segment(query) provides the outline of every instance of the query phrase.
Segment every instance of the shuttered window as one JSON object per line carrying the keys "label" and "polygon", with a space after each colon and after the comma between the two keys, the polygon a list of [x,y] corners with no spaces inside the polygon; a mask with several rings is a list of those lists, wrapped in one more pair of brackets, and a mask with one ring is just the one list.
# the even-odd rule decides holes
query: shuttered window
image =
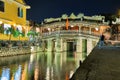
{"label": "shuttered window", "polygon": [[18,17],[21,17],[22,19],[23,15],[23,9],[19,7],[18,10]]}
{"label": "shuttered window", "polygon": [[0,11],[3,12],[4,12],[4,2],[2,1],[0,1]]}

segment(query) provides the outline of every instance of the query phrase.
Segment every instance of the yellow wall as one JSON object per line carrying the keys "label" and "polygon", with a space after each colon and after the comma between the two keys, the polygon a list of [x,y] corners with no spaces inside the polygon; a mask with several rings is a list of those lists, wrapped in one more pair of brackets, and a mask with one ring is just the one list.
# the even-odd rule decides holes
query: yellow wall
{"label": "yellow wall", "polygon": [[24,1],[22,0],[15,0],[18,2],[24,4]]}
{"label": "yellow wall", "polygon": [[[4,25],[5,24],[9,24],[16,27],[15,25],[20,25],[25,27],[29,27],[26,22],[27,22],[26,17],[26,11],[27,7],[24,2],[24,0],[2,0],[4,3],[4,12],[0,11],[0,21],[2,21]],[[9,36],[4,35],[6,34],[1,34],[0,32],[0,40],[8,40]],[[22,8],[23,10],[23,17],[18,17],[18,7]],[[28,40],[28,37],[21,37],[21,40]],[[18,40],[18,38],[16,38],[12,37],[11,40]],[[27,32],[26,30],[25,32]]]}
{"label": "yellow wall", "polygon": [[[17,41],[22,40],[20,41],[25,41],[29,40],[28,37],[20,37],[22,36],[18,37],[13,37],[13,35],[11,35],[11,40],[13,41]],[[0,32],[0,40],[9,40],[10,36],[10,35],[1,34]]]}
{"label": "yellow wall", "polygon": [[[21,25],[26,25],[26,7],[25,6],[17,5],[14,1],[10,2],[7,0],[5,0],[4,3],[5,7],[4,8],[4,12],[1,12],[0,10],[0,18],[1,18],[12,21],[13,23]],[[18,17],[18,7],[24,8],[23,9],[23,17],[22,18]],[[20,0],[19,0],[17,1],[22,1]]]}

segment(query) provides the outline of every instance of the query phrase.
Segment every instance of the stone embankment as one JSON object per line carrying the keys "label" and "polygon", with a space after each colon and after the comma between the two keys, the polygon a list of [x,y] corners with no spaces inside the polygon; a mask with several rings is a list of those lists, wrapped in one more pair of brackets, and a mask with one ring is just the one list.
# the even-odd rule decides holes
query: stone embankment
{"label": "stone embankment", "polygon": [[86,59],[80,66],[76,71],[75,73],[70,80],[120,80],[120,61],[119,63],[120,59],[120,47],[110,47],[106,46],[108,47],[102,47],[101,49],[97,48],[94,48],[90,55],[86,58]]}
{"label": "stone embankment", "polygon": [[17,55],[21,55],[31,53],[31,51],[30,47],[20,47],[22,48],[17,47],[5,48],[7,47],[4,47],[0,48],[0,57],[11,56]]}

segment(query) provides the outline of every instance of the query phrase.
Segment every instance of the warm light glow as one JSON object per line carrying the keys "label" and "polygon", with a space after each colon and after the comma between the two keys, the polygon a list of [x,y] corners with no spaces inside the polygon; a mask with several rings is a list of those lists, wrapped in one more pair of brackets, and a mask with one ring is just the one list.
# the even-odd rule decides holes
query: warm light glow
{"label": "warm light glow", "polygon": [[34,74],[34,80],[38,80],[39,76],[39,68],[38,64],[36,64]]}
{"label": "warm light glow", "polygon": [[50,30],[50,28],[47,29]]}
{"label": "warm light glow", "polygon": [[72,24],[71,27],[74,27]]}
{"label": "warm light glow", "polygon": [[16,26],[16,24],[13,24],[13,26]]}
{"label": "warm light glow", "polygon": [[54,29],[51,30],[54,31]]}
{"label": "warm light glow", "polygon": [[4,22],[0,21],[0,25],[1,24]]}
{"label": "warm light glow", "polygon": [[40,29],[38,28],[36,28],[36,32],[40,32]]}
{"label": "warm light glow", "polygon": [[110,26],[100,26],[100,34],[102,34],[107,30],[105,29],[110,28]]}
{"label": "warm light glow", "polygon": [[74,71],[70,71],[70,77],[71,79],[74,73]]}
{"label": "warm light glow", "polygon": [[96,28],[94,29],[97,31],[100,29]]}

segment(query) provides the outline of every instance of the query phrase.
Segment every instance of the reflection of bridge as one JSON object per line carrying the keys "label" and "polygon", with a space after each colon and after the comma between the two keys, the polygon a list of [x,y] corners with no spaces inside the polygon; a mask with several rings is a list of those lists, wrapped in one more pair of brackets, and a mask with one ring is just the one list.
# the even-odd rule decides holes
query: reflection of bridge
{"label": "reflection of bridge", "polygon": [[64,30],[60,31],[57,31],[45,33],[43,33],[42,42],[44,51],[46,49],[48,51],[57,51],[55,52],[64,51],[68,51],[72,50],[73,52],[73,50],[77,52],[85,52],[89,54],[94,47],[97,43],[99,39],[99,36],[94,34],[94,33],[85,32],[81,31],[73,30]]}

